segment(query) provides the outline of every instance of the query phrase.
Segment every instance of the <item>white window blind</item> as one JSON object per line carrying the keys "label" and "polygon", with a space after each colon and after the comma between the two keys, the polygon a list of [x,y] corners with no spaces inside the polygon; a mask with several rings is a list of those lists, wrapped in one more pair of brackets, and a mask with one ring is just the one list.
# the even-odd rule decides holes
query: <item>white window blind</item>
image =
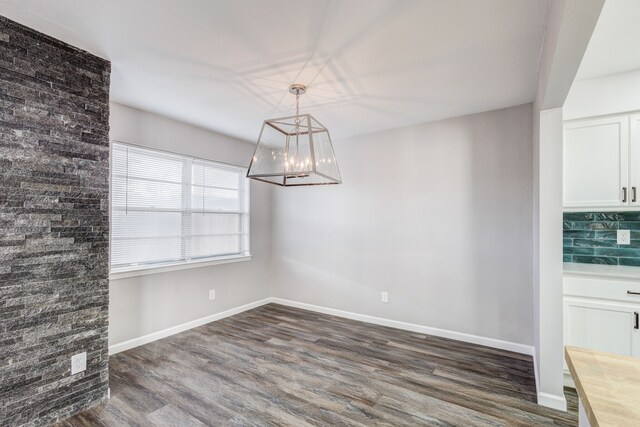
{"label": "white window blind", "polygon": [[238,167],[180,155],[114,142],[112,148],[111,249],[111,270],[115,272],[245,255],[249,255],[249,185],[245,169]]}

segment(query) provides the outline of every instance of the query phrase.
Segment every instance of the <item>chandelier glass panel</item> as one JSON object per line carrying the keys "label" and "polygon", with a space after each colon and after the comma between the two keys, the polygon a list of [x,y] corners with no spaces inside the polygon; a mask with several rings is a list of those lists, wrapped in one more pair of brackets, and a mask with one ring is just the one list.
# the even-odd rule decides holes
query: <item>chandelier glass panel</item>
{"label": "chandelier glass panel", "polygon": [[291,85],[289,91],[296,96],[296,114],[292,116],[265,120],[257,144],[248,172],[247,177],[282,186],[294,186],[336,184],[342,183],[333,148],[328,130],[311,115],[299,113],[299,97],[307,91],[305,85]]}

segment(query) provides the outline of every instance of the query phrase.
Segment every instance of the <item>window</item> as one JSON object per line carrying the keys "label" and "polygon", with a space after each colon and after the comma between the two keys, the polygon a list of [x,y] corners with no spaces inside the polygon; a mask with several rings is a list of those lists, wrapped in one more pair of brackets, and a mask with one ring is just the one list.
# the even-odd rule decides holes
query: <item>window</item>
{"label": "window", "polygon": [[111,272],[126,271],[220,259],[249,256],[249,185],[245,169],[238,167],[116,142],[112,144],[111,253]]}

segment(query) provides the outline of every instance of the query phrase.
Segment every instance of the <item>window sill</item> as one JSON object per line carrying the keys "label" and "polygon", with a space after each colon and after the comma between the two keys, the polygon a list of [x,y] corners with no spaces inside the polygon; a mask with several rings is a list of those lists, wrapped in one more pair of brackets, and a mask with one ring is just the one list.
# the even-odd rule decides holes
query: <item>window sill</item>
{"label": "window sill", "polygon": [[149,275],[181,270],[205,267],[216,265],[240,262],[249,261],[252,259],[252,255],[233,255],[235,256],[224,257],[213,259],[178,263],[167,265],[147,267],[138,267],[113,271],[109,275],[109,280],[115,280],[139,276]]}

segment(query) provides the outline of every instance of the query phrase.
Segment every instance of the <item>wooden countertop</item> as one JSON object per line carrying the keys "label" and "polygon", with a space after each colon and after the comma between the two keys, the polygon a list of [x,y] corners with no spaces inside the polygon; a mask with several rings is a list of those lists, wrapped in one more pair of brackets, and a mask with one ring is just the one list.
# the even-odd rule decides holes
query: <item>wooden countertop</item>
{"label": "wooden countertop", "polygon": [[589,419],[591,426],[627,426],[640,425],[640,359],[632,357],[615,355],[576,347],[565,346],[565,357],[579,395]]}

